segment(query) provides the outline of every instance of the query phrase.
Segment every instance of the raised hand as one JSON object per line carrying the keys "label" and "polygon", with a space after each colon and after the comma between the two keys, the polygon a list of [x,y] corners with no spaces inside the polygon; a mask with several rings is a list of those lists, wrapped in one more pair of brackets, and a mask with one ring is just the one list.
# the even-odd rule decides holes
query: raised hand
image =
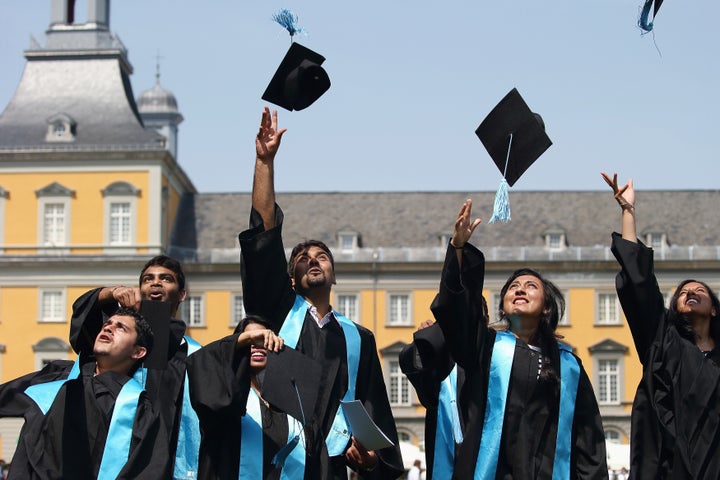
{"label": "raised hand", "polygon": [[618,187],[617,177],[617,173],[614,173],[612,179],[604,172],[600,172],[603,178],[613,191],[614,197],[623,210],[634,208],[635,198],[635,194],[633,186],[633,180],[631,179],[622,187]]}
{"label": "raised hand", "polygon": [[284,340],[269,329],[253,329],[251,330],[246,330],[238,336],[237,343],[237,347],[244,347],[249,345],[261,348],[264,348],[270,351],[277,352],[281,350],[284,346]]}
{"label": "raised hand", "polygon": [[287,129],[282,129],[278,130],[278,126],[277,111],[273,109],[272,114],[267,106],[266,106],[262,115],[259,131],[256,137],[256,155],[258,159],[264,162],[272,162],[277,152],[283,135]]}
{"label": "raised hand", "polygon": [[478,218],[474,220],[470,220],[472,205],[472,199],[467,199],[461,207],[456,220],[453,235],[450,243],[456,248],[462,248],[469,239],[477,226],[482,222],[482,219]]}

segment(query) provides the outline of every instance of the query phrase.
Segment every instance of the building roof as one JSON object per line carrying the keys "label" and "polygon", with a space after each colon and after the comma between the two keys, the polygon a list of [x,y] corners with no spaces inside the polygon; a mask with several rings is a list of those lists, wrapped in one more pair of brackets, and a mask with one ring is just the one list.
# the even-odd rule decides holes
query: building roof
{"label": "building roof", "polygon": [[[102,149],[125,150],[164,148],[164,138],[154,131],[145,129],[138,113],[129,79],[132,68],[127,60],[125,46],[103,26],[90,29],[87,25],[67,26],[54,26],[48,32],[47,48],[35,45],[24,53],[28,61],[15,94],[0,116],[0,150],[89,150]],[[63,120],[73,129],[70,136],[54,138],[51,134],[52,122]]]}
{"label": "building roof", "polygon": [[[361,261],[374,252],[385,256],[402,254],[405,260],[442,260],[444,253],[440,235],[452,233],[454,221],[462,202],[467,198],[473,198],[473,214],[487,221],[491,215],[495,192],[329,192],[325,193],[279,193],[276,199],[286,215],[283,235],[286,248],[308,238],[323,240],[337,253],[338,231],[356,231],[360,239],[360,248],[350,256],[339,255],[339,260]],[[510,194],[512,221],[506,224],[480,224],[471,241],[482,248],[489,260],[503,260],[503,254],[516,259],[521,248],[526,259],[535,254],[554,259],[580,260],[585,259],[608,260],[611,232],[620,230],[620,210],[609,191],[517,191]],[[637,193],[638,234],[651,225],[665,233],[668,247],[662,255],[696,256],[707,255],[717,260],[720,241],[720,191],[641,191]],[[237,234],[247,227],[251,202],[250,193],[202,193],[189,196],[182,202],[171,243],[176,255],[191,252],[201,261],[212,261],[207,255],[220,257],[223,250],[237,261]],[[567,247],[560,251],[548,252],[545,235],[549,232],[564,232]]]}

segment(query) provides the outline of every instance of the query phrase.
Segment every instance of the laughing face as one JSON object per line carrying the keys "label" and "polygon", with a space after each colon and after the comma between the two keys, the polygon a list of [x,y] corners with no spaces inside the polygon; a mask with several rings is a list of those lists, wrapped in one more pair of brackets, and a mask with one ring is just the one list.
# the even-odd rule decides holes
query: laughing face
{"label": "laughing face", "polygon": [[696,315],[713,317],[717,314],[713,305],[709,290],[701,283],[692,281],[683,285],[677,295],[676,309],[678,313],[685,315]]}
{"label": "laughing face", "polygon": [[184,300],[186,293],[184,289],[181,290],[174,271],[156,264],[147,268],[143,273],[140,280],[140,289],[141,295],[144,300],[162,301],[169,301],[173,307],[174,312],[182,300]]}
{"label": "laughing face", "polygon": [[[253,346],[250,347],[250,365],[253,372],[257,374],[265,368],[267,361],[267,350],[262,347]],[[255,323],[250,323],[245,327],[244,332],[256,330],[266,330],[265,326]]]}
{"label": "laughing face", "polygon": [[520,275],[512,281],[508,287],[503,300],[503,310],[506,315],[514,314],[519,316],[524,319],[539,319],[546,312],[545,303],[545,294],[542,281],[533,275]]}

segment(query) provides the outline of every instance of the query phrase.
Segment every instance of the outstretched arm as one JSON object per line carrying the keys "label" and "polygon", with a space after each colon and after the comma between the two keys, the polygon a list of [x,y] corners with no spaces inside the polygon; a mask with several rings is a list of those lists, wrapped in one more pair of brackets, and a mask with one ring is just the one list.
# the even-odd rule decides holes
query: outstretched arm
{"label": "outstretched arm", "polygon": [[252,197],[253,208],[261,215],[265,230],[269,230],[275,226],[274,160],[284,133],[286,129],[278,129],[277,111],[270,112],[269,108],[265,106],[256,140],[256,157]]}
{"label": "outstretched arm", "polygon": [[637,243],[637,239],[635,215],[635,196],[633,184],[633,180],[631,178],[626,185],[622,187],[618,187],[617,178],[617,173],[614,174],[612,180],[605,172],[600,172],[606,182],[613,190],[614,196],[622,210],[622,231],[621,229],[622,238],[631,242]]}

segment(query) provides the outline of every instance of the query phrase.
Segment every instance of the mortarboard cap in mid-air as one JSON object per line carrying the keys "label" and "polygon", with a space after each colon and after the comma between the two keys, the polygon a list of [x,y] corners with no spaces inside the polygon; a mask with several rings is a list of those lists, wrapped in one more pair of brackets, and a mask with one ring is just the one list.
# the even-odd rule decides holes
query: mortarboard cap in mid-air
{"label": "mortarboard cap in mid-air", "polygon": [[323,56],[294,41],[282,61],[262,96],[262,99],[291,111],[304,109],[311,105],[330,88],[331,83],[328,75],[321,65],[326,60]]}
{"label": "mortarboard cap in mid-air", "polygon": [[490,222],[510,220],[509,204],[507,202],[507,184],[512,186],[529,167],[553,144],[545,132],[544,123],[540,115],[532,112],[517,90],[513,88],[485,118],[475,132],[483,144],[503,176],[503,181],[496,197],[494,212]]}
{"label": "mortarboard cap in mid-air", "polygon": [[[657,15],[659,9],[662,4],[663,0],[645,0],[638,22],[639,27],[646,32],[650,32],[653,28],[654,21]],[[649,20],[651,8],[653,9],[652,21]]]}

